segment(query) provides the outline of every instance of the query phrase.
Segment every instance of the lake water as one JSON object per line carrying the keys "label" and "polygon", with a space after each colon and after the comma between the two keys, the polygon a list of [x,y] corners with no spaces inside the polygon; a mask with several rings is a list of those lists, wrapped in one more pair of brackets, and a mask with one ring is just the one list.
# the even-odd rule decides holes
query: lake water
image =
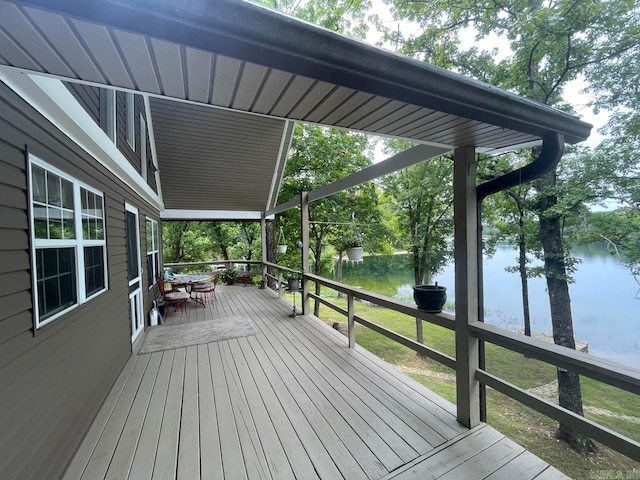
{"label": "lake water", "polygon": [[[600,245],[588,245],[574,249],[574,256],[582,260],[574,276],[575,282],[570,287],[575,339],[589,343],[590,354],[640,368],[640,301],[639,286],[624,266]],[[484,259],[485,321],[510,330],[523,329],[521,292],[519,274],[506,272],[504,267],[516,265],[517,253],[511,246],[499,246],[493,257]],[[413,275],[406,255],[365,257],[359,264],[346,262],[343,266],[343,281],[348,284],[407,301],[412,301]],[[532,329],[550,334],[552,329],[545,278],[531,278],[529,282],[530,305]],[[454,303],[455,296],[453,263],[433,279],[447,288],[448,302]]]}

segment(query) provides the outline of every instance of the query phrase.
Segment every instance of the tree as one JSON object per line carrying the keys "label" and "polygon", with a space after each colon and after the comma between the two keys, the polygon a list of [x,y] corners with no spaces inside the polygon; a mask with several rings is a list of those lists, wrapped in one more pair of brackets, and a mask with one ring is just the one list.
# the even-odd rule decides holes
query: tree
{"label": "tree", "polygon": [[303,2],[299,0],[258,0],[258,3],[274,8],[288,14],[316,24],[333,31],[349,35],[358,38],[364,38],[370,25],[377,16],[370,14],[371,0],[351,0],[347,2],[340,0],[310,0]]}
{"label": "tree", "polygon": [[[571,108],[562,100],[562,89],[570,80],[633,49],[638,24],[633,2],[626,0],[599,1],[557,0],[546,2],[535,0],[496,2],[492,0],[461,0],[457,2],[402,1],[392,2],[397,16],[418,22],[422,28],[422,33],[405,41],[403,51],[431,62],[489,82],[546,104],[566,109]],[[557,172],[554,168],[535,183],[538,196],[535,204],[539,222],[539,238],[544,250],[544,266],[548,289],[555,343],[575,349],[567,275],[566,252],[562,236],[564,214],[559,207]],[[460,47],[461,34],[475,28],[477,41],[493,33],[509,43],[510,57],[500,61],[494,61],[494,52],[481,51],[475,46],[465,50]],[[559,404],[582,415],[580,384],[578,374],[558,369]],[[565,425],[560,425],[557,435],[568,442],[573,448],[585,453],[594,449],[593,443]]]}
{"label": "tree", "polygon": [[[311,191],[336,181],[369,166],[371,162],[367,155],[369,147],[367,137],[361,134],[350,133],[342,130],[313,126],[297,125],[284,174],[279,199],[280,204],[298,196],[301,191]],[[340,229],[344,229],[346,225],[335,225],[340,223],[349,224],[353,218],[357,219],[365,239],[371,226],[379,222],[379,210],[377,206],[377,191],[374,185],[364,185],[310,203],[310,251],[313,256],[313,272],[318,275],[322,275],[324,245],[329,242],[336,244],[340,235]],[[299,219],[286,211],[279,219],[289,237],[299,238]],[[320,286],[316,284],[316,294],[320,294]]]}
{"label": "tree", "polygon": [[177,263],[205,261],[209,259],[211,249],[211,245],[208,238],[202,235],[201,230],[200,222],[194,222],[168,221],[163,223],[163,258],[165,263]]}
{"label": "tree", "polygon": [[[490,219],[484,214],[484,221],[488,221],[493,231],[484,242],[485,252],[492,249],[497,242],[506,241],[512,244],[518,253],[516,266],[505,267],[507,271],[516,273],[520,276],[523,316],[524,335],[531,336],[531,330],[528,279],[535,274],[530,267],[531,256],[526,254],[532,250],[532,245],[538,246],[534,217],[529,206],[530,200],[533,193],[529,186],[524,185],[508,189],[485,200],[484,211],[488,211],[492,214]],[[535,253],[538,257],[539,249],[536,247]]]}
{"label": "tree", "polygon": [[[383,181],[385,192],[394,200],[390,203],[391,213],[396,220],[399,239],[403,246],[409,249],[415,284],[431,283],[433,275],[437,274],[451,258],[453,253],[449,240],[453,234],[453,160],[448,156],[441,156],[407,168],[386,177]],[[396,149],[402,146],[395,143]]]}

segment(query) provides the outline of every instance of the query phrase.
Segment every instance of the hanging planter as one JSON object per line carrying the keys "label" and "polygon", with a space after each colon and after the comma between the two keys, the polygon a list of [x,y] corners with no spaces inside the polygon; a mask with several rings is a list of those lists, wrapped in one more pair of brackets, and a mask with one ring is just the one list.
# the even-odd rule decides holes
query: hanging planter
{"label": "hanging planter", "polygon": [[352,247],[347,249],[347,256],[350,261],[361,261],[363,256],[363,247],[359,246],[355,246],[357,247]]}
{"label": "hanging planter", "polygon": [[280,229],[276,249],[277,247],[277,252],[282,254],[286,253],[287,249],[287,247],[286,240],[284,236],[283,228],[284,227],[280,226]]}
{"label": "hanging planter", "polygon": [[413,287],[414,299],[419,309],[432,313],[440,313],[446,301],[446,287],[439,286],[436,281],[435,285],[416,285]]}

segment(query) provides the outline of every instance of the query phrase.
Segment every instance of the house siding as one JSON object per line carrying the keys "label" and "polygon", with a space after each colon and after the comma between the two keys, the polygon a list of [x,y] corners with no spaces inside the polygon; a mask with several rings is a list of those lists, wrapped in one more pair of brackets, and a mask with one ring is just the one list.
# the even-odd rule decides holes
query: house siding
{"label": "house siding", "polygon": [[[0,433],[0,479],[55,479],[61,476],[131,352],[125,240],[124,206],[125,200],[139,208],[142,260],[146,252],[144,216],[157,219],[157,212],[25,102],[0,81]],[[104,193],[108,266],[108,290],[33,333],[33,306],[28,212],[27,167],[24,151],[26,144],[30,152],[68,174]],[[151,304],[153,292],[144,289],[145,313]]]}
{"label": "house siding", "polygon": [[86,111],[94,120],[99,125],[100,123],[100,88],[83,84],[71,83],[65,83],[65,84],[69,90]]}

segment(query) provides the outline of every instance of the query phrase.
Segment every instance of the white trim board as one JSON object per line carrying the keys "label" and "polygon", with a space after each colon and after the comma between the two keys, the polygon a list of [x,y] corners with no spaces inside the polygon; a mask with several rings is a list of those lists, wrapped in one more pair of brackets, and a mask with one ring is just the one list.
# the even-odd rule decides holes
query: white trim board
{"label": "white trim board", "polygon": [[[239,211],[217,210],[189,210],[168,209],[161,211],[160,216],[161,220],[251,220],[260,221],[263,212],[259,211]],[[273,219],[273,215],[272,217],[267,217],[267,219]]]}
{"label": "white trim board", "polygon": [[83,108],[61,81],[39,75],[29,75],[10,68],[0,67],[0,79],[32,106],[67,136],[128,186],[143,199],[159,210],[164,210],[164,204],[160,196],[154,192],[103,131]]}

